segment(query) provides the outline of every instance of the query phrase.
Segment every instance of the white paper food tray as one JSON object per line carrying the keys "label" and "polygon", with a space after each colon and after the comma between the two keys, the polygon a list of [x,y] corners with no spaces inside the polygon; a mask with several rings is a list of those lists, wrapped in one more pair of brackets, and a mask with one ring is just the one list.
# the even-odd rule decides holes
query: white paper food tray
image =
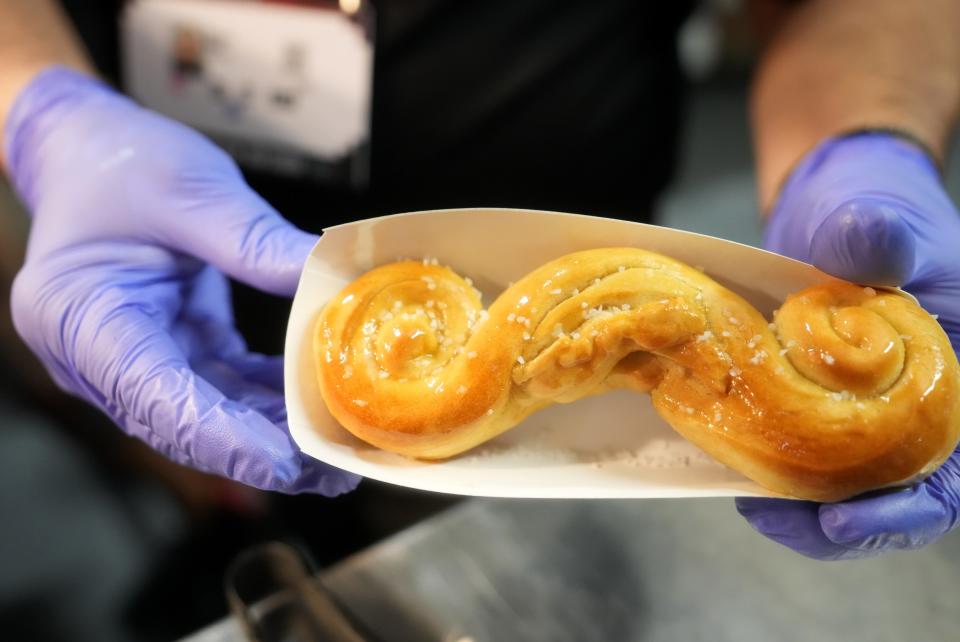
{"label": "white paper food tray", "polygon": [[306,263],[291,310],[285,345],[285,392],[291,435],[304,452],[337,467],[374,479],[413,488],[463,495],[540,498],[633,498],[773,495],[753,482],[718,463],[672,430],[654,411],[647,395],[621,391],[554,406],[536,413],[515,428],[461,456],[441,462],[420,462],[377,449],[348,434],[328,413],[318,390],[311,343],[315,321],[324,304],[356,277],[374,267],[403,258],[433,257],[473,280],[489,303],[510,283],[535,268],[566,253],[591,248],[631,246],[656,251],[698,267],[754,305],[768,319],[788,294],[830,278],[807,264],[735,242],[662,227],[580,215],[512,209],[478,208],[400,214],[327,228]]}

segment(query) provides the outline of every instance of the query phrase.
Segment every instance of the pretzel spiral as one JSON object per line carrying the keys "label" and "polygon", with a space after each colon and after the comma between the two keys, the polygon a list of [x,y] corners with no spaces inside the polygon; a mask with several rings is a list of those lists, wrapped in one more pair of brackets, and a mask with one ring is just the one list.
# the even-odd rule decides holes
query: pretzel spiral
{"label": "pretzel spiral", "polygon": [[673,428],[716,459],[775,492],[801,498],[832,502],[872,489],[913,480],[929,474],[945,460],[960,439],[960,369],[948,339],[934,319],[905,296],[835,281],[790,296],[769,324],[750,304],[695,269],[653,252],[626,248],[589,250],[564,256],[535,270],[502,293],[486,312],[473,285],[447,268],[426,262],[401,262],[374,269],[350,284],[323,310],[317,322],[314,348],[322,396],[333,416],[353,434],[378,447],[417,458],[434,459],[457,455],[507,430],[541,407],[619,388],[650,392],[655,409]]}

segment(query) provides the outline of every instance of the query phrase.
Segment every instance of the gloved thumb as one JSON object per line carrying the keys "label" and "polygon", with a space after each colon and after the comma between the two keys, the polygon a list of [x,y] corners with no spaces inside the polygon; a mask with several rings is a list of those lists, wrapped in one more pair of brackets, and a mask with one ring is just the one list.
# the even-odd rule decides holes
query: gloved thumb
{"label": "gloved thumb", "polygon": [[810,262],[823,271],[843,279],[864,284],[897,286],[905,283],[913,274],[915,257],[915,236],[905,220],[906,213],[900,204],[881,198],[858,198],[844,203],[829,213],[813,233],[810,246]]}
{"label": "gloved thumb", "polygon": [[891,549],[914,549],[929,545],[951,529],[950,509],[941,498],[928,492],[922,484],[893,494],[861,499],[855,501],[821,506],[819,510],[819,518],[824,534],[832,541],[844,546],[865,551]]}
{"label": "gloved thumb", "polygon": [[229,193],[213,196],[206,194],[202,203],[194,210],[196,215],[180,221],[164,230],[165,242],[176,249],[210,263],[226,274],[249,285],[273,294],[290,296],[294,294],[304,264],[318,237],[300,230],[286,220],[261,197],[242,182],[229,186]]}
{"label": "gloved thumb", "polygon": [[861,549],[906,548],[913,549],[928,545],[956,527],[960,516],[960,469],[957,458],[960,451],[956,451],[936,472],[922,483],[905,489],[882,491],[873,495],[835,504],[819,506],[819,517],[824,533],[829,539],[842,545]]}

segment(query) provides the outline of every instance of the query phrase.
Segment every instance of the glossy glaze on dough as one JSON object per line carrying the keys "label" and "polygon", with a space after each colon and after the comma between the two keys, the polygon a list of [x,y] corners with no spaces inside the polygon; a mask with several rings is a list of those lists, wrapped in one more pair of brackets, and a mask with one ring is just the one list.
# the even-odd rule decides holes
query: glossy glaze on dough
{"label": "glossy glaze on dough", "polygon": [[401,262],[377,268],[355,280],[327,305],[317,321],[314,347],[321,393],[333,416],[354,435],[380,448],[423,459],[446,458],[465,451],[509,429],[540,408],[621,387],[649,393],[656,411],[677,431],[718,460],[773,491],[799,498],[832,501],[927,475],[943,462],[960,439],[960,370],[946,335],[932,317],[905,296],[835,281],[791,295],[769,323],[752,306],[699,271],[656,253],[630,248],[613,248],[571,253],[537,269],[503,292],[487,311],[469,280],[431,262]]}

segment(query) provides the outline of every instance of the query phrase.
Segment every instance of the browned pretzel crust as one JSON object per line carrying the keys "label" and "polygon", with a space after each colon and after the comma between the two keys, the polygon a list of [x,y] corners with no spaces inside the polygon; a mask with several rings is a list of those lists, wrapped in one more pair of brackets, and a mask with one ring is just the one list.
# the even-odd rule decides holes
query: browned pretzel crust
{"label": "browned pretzel crust", "polygon": [[544,265],[505,290],[487,311],[469,280],[430,262],[402,262],[379,267],[355,280],[327,305],[317,323],[314,345],[321,392],[332,415],[353,434],[380,448],[423,459],[447,458],[467,450],[513,427],[539,408],[622,387],[650,393],[657,412],[681,434],[720,461],[773,491],[800,498],[831,502],[875,488],[906,482],[929,474],[945,460],[960,439],[960,369],[949,342],[936,320],[905,296],[835,281],[791,295],[769,324],[750,304],[697,270],[659,254],[629,247],[575,252]]}

